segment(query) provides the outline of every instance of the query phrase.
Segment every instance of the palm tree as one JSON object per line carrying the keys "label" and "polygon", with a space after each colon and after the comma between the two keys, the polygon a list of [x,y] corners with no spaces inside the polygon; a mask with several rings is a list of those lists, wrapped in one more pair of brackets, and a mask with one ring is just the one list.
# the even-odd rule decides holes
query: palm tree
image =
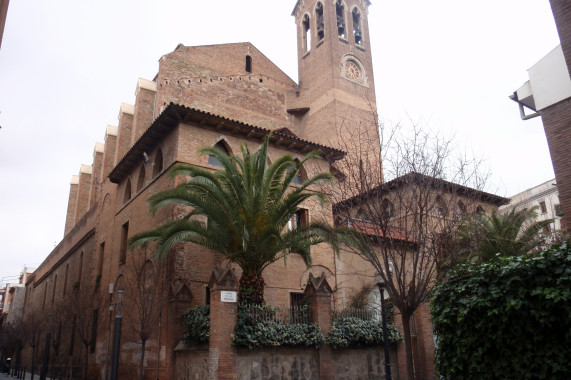
{"label": "palm tree", "polygon": [[[211,171],[187,164],[176,164],[170,172],[171,176],[185,176],[189,179],[172,189],[155,194],[149,200],[151,212],[155,213],[164,206],[178,205],[192,208],[183,218],[167,222],[155,229],[133,236],[129,242],[131,250],[155,241],[158,258],[163,258],[177,243],[188,242],[200,245],[223,255],[242,269],[240,281],[240,302],[263,303],[264,282],[262,273],[267,266],[291,253],[300,254],[307,266],[311,264],[310,247],[330,239],[332,228],[325,224],[316,222],[288,228],[288,224],[302,203],[311,198],[316,198],[322,205],[326,196],[320,192],[308,191],[308,186],[329,181],[332,177],[330,173],[320,173],[295,187],[291,187],[303,164],[308,160],[320,156],[318,151],[310,152],[302,162],[296,162],[292,156],[286,154],[268,165],[268,137],[257,152],[251,153],[247,145],[241,147],[241,156],[227,155],[216,148],[202,148],[200,152],[217,158],[222,166],[221,170]],[[206,223],[191,217],[198,215],[206,216]]]}
{"label": "palm tree", "polygon": [[472,215],[469,220],[459,231],[459,238],[462,246],[471,260],[478,262],[487,262],[497,259],[498,253],[503,256],[519,256],[529,253],[537,252],[547,244],[547,237],[544,231],[553,220],[535,221],[537,206],[530,209],[517,210],[513,209],[507,213],[498,213],[495,209],[490,216],[483,213]]}

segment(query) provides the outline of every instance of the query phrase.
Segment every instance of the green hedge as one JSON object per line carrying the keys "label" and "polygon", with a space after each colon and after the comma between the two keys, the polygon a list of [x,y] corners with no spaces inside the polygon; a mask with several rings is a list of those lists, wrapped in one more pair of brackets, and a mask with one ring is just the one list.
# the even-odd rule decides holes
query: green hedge
{"label": "green hedge", "polygon": [[188,343],[193,343],[200,344],[209,342],[210,328],[210,321],[209,317],[210,309],[210,305],[204,305],[202,306],[196,306],[190,309],[183,315],[183,319],[185,326],[184,341]]}
{"label": "green hedge", "polygon": [[256,321],[239,306],[238,309],[238,318],[233,339],[233,345],[238,348],[246,348],[251,349],[263,347],[292,346],[312,347],[317,348],[324,343],[324,337],[316,323],[306,324],[284,324],[276,322],[264,322]]}
{"label": "green hedge", "polygon": [[524,257],[500,258],[499,262],[480,265],[463,265],[451,272],[447,281],[439,284],[433,289],[432,306],[432,320],[437,338],[437,370],[443,379],[568,379],[571,372],[571,251],[565,246],[552,248],[535,256]]}
{"label": "green hedge", "polygon": [[[367,321],[353,317],[344,317],[334,321],[326,342],[334,348],[360,347],[365,346],[378,346],[384,344],[382,325],[380,321]],[[387,324],[389,343],[395,343],[400,342],[403,338],[400,332],[391,324]]]}

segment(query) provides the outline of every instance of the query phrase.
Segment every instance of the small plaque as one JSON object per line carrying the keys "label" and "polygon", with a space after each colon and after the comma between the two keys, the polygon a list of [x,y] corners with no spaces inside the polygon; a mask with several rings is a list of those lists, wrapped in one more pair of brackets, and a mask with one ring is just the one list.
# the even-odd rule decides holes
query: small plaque
{"label": "small plaque", "polygon": [[232,303],[236,303],[237,301],[237,292],[235,291],[221,291],[221,302]]}

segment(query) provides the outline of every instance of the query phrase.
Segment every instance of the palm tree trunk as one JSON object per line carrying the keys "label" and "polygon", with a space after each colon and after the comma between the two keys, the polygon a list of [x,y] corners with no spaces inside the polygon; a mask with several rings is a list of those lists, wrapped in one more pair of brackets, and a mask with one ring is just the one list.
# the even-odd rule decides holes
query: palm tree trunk
{"label": "palm tree trunk", "polygon": [[141,345],[141,353],[139,365],[139,378],[140,380],[144,380],[144,360],[145,354],[146,340],[142,340]]}
{"label": "palm tree trunk", "polygon": [[412,341],[410,327],[410,320],[411,316],[404,313],[401,314],[401,319],[403,326],[404,338],[405,342],[406,362],[408,377],[409,380],[415,380],[414,363],[413,358],[412,345]]}
{"label": "palm tree trunk", "polygon": [[265,283],[262,276],[258,274],[252,275],[251,276],[243,273],[240,279],[239,302],[243,304],[255,304],[260,305],[264,303],[264,289]]}

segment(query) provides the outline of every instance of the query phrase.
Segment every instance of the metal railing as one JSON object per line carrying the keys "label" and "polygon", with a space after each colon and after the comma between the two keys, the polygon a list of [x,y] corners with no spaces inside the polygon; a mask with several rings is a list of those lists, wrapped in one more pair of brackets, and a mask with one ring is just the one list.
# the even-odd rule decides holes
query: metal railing
{"label": "metal railing", "polygon": [[347,308],[340,310],[333,310],[333,321],[337,320],[341,318],[345,318],[350,317],[368,321],[370,320],[375,321],[381,321],[381,312],[379,309],[371,308]]}
{"label": "metal railing", "polygon": [[265,305],[261,306],[257,305],[246,305],[242,307],[245,312],[257,322],[272,322],[284,324],[307,324],[311,323],[310,315],[308,306],[277,306]]}

